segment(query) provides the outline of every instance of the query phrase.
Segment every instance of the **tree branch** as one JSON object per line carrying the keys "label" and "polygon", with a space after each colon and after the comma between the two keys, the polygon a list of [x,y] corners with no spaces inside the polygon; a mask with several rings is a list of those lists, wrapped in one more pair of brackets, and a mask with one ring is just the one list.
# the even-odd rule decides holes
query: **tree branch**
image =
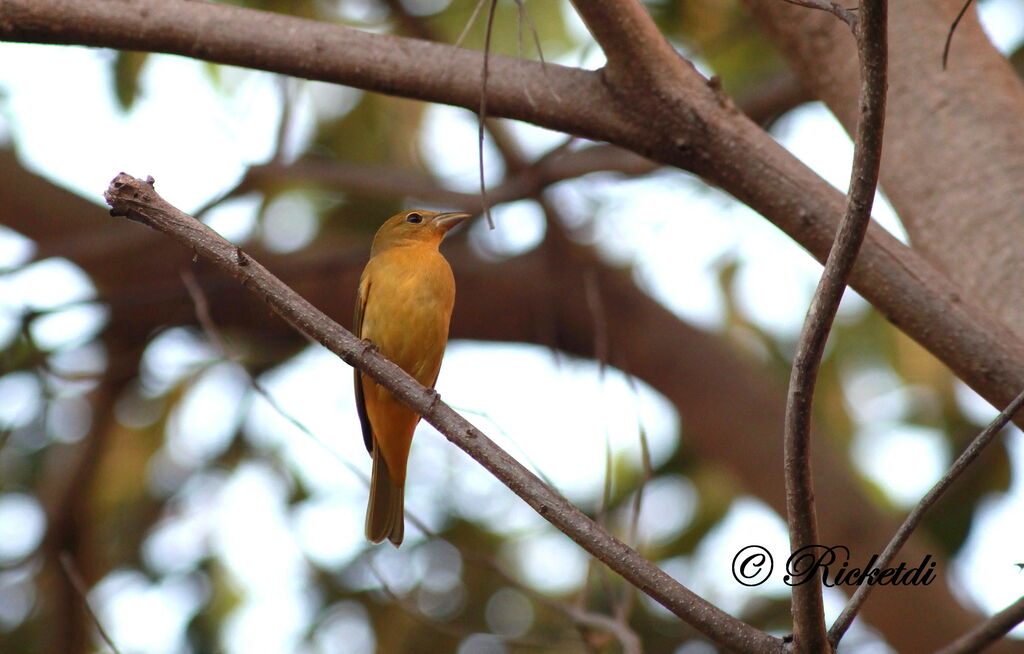
{"label": "tree branch", "polygon": [[1005,635],[1024,620],[1024,595],[1012,604],[982,623],[947,646],[939,650],[934,654],[971,654],[982,651],[988,646]]}
{"label": "tree branch", "polygon": [[[410,38],[371,33],[341,25],[215,3],[142,0],[95,2],[84,0],[6,0],[0,7],[0,40],[79,45],[160,52],[345,85],[388,94],[460,106],[476,112],[480,105],[482,87],[481,52]],[[607,110],[608,96],[596,72],[496,55],[490,56],[487,105],[490,115],[511,117],[574,133],[573,122],[580,126],[603,125],[601,132],[614,133],[629,125],[618,124]],[[595,133],[578,135],[603,139]]]}
{"label": "tree branch", "polygon": [[606,77],[616,85],[622,87],[640,86],[637,82],[650,84],[654,88],[673,85],[688,72],[695,73],[692,64],[679,55],[659,30],[644,6],[637,0],[620,0],[614,3],[603,0],[572,0],[579,14],[605,54],[608,64],[604,72]]}
{"label": "tree branch", "polygon": [[123,216],[163,232],[210,261],[258,295],[290,324],[381,384],[482,465],[544,517],[598,559],[715,642],[740,652],[782,652],[782,641],[736,619],[694,594],[599,526],[516,461],[429,390],[299,296],[239,248],[227,242],[208,227],[164,201],[153,189],[151,178],[147,183],[122,173],[113,180],[105,195],[114,215]]}
{"label": "tree branch", "polygon": [[[453,317],[452,338],[538,344],[573,357],[594,358],[598,341],[585,288],[595,287],[605,308],[609,363],[646,382],[667,398],[685,420],[690,437],[668,466],[687,460],[706,461],[783,515],[786,509],[781,475],[782,439],[777,437],[784,416],[785,390],[778,387],[778,380],[719,336],[694,329],[640,289],[631,270],[604,262],[593,247],[574,244],[554,259],[547,246],[501,261],[481,260],[461,237],[445,247],[459,283],[460,307]],[[97,206],[21,169],[11,153],[0,150],[0,222],[37,234],[40,258],[56,255],[70,258],[94,280],[101,301],[110,310],[110,321],[103,333],[115,379],[134,379],[142,344],[161,326],[196,324],[195,307],[181,281],[181,269],[191,268],[208,299],[211,316],[224,333],[260,346],[245,348],[245,364],[252,369],[263,369],[296,352],[305,340],[284,321],[267,320],[267,306],[254,295],[238,292],[237,283],[202,260],[191,264],[191,251],[167,246],[166,237],[134,222],[113,230]],[[850,467],[841,445],[816,428],[813,468],[829,472],[816,478],[819,525],[824,543],[842,542],[855,551],[878,551],[895,533],[900,523],[870,500]],[[860,612],[897,651],[933,651],[956,639],[983,619],[957,603],[944,583],[873,595]],[[368,244],[341,245],[327,241],[290,255],[264,254],[255,243],[248,251],[329,316],[348,317]],[[946,557],[918,530],[900,552],[911,561],[933,552],[941,569]],[[908,600],[927,621],[907,622],[904,612]],[[66,471],[58,454],[53,462]]]}
{"label": "tree branch", "polygon": [[[965,449],[942,478],[925,495],[906,518],[878,558],[875,567],[883,570],[899,551],[922,520],[924,515],[1010,421],[1024,406],[1024,391],[1022,391]],[[873,588],[873,584],[862,584],[857,589],[829,631],[829,639],[832,646],[836,647]]]}
{"label": "tree branch", "polygon": [[71,555],[65,551],[59,553],[59,563],[69,582],[79,596],[84,606],[102,639],[114,654],[122,654],[104,627],[99,617],[93,608],[88,596],[89,590]]}
{"label": "tree branch", "polygon": [[[224,196],[229,197],[260,189],[267,183],[276,184],[291,182],[314,183],[350,192],[388,196],[402,196],[429,202],[436,205],[475,211],[480,209],[479,194],[454,191],[444,188],[439,180],[428,174],[391,167],[354,164],[331,159],[306,157],[289,164],[274,162],[252,166],[237,186]],[[495,205],[536,196],[548,186],[596,172],[611,172],[634,176],[650,173],[659,168],[658,164],[621,148],[601,144],[574,150],[558,149],[532,163],[526,163],[508,174],[503,182],[487,191],[488,204]]]}
{"label": "tree branch", "polygon": [[[856,31],[861,67],[860,115],[856,133],[854,158],[846,210],[820,281],[816,289],[797,345],[790,377],[785,424],[785,466],[788,522],[791,551],[795,554],[819,545],[810,454],[811,411],[815,382],[827,339],[847,282],[868,227],[880,166],[883,138],[887,79],[886,0],[861,0],[861,27]],[[821,585],[812,577],[793,586],[794,641],[798,652],[816,653],[830,651],[831,647],[826,637]]]}
{"label": "tree branch", "polygon": [[[676,84],[617,96],[605,84],[610,80],[600,73],[493,56],[488,106],[492,115],[511,117],[579,136],[608,141],[659,162],[690,170],[717,184],[773,222],[821,261],[826,258],[844,208],[844,197],[738,112],[724,95],[688,66],[676,66]],[[167,3],[160,0],[123,0],[115,3],[78,0],[6,0],[0,7],[0,40],[76,44],[171,53],[344,84],[386,93],[473,108],[479,103],[479,53],[405,38],[364,33],[354,29],[212,3]],[[1024,384],[1024,343],[988,312],[964,299],[969,296],[915,252],[873,224],[869,229],[850,284],[894,323],[950,367],[965,382],[994,405],[1005,405]],[[593,0],[579,1],[594,13]],[[29,223],[22,232],[30,235],[34,227]]]}
{"label": "tree branch", "polygon": [[[906,0],[890,4],[889,26],[890,40],[889,76],[892,92],[888,100],[887,139],[880,182],[908,234],[914,250],[957,283],[960,297],[968,297],[992,322],[1000,322],[1020,340],[1024,335],[1024,285],[1014,283],[1024,275],[1024,256],[1019,248],[1007,246],[1024,238],[1019,199],[1024,195],[1024,152],[1015,136],[1024,133],[1024,92],[1019,75],[986,35],[975,11],[967,11],[957,29],[951,67],[943,72],[939,60],[940,51],[963,0]],[[803,10],[777,0],[744,0],[809,90],[825,103],[852,136],[858,114],[856,58],[844,25],[820,12]],[[998,401],[986,397],[995,406],[1004,407],[1024,385],[1007,379]],[[938,141],[934,134],[952,135]]]}
{"label": "tree branch", "polygon": [[785,0],[786,2],[803,7],[820,10],[832,14],[844,22],[848,24],[855,33],[858,29],[858,20],[856,14],[837,3],[826,0]]}

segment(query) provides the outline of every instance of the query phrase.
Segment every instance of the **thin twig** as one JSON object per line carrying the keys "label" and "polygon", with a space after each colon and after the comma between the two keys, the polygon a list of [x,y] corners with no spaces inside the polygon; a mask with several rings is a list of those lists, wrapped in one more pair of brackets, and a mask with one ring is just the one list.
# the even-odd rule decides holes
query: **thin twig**
{"label": "thin twig", "polygon": [[858,29],[858,17],[854,12],[855,10],[848,9],[835,2],[830,2],[826,0],[784,0],[785,2],[807,8],[821,10],[834,15],[849,25],[852,30],[856,33]]}
{"label": "thin twig", "polygon": [[1024,620],[1024,595],[1011,605],[981,623],[971,630],[942,649],[938,650],[935,654],[973,654],[981,651],[994,642],[1005,635]]}
{"label": "thin twig", "polygon": [[[603,614],[597,614],[582,609],[579,605],[556,599],[537,591],[510,574],[491,557],[485,556],[473,550],[464,551],[454,543],[449,543],[458,549],[465,560],[494,572],[512,587],[526,595],[538,603],[562,614],[578,627],[588,627],[607,631],[617,638],[625,651],[638,651],[631,648],[636,635],[628,624],[610,625],[607,621],[612,619]],[[583,645],[592,651],[591,643],[584,638]],[[585,629],[578,629],[582,634]]]}
{"label": "thin twig", "polygon": [[948,56],[951,46],[952,39],[955,31],[958,25],[973,1],[974,0],[966,0],[951,25],[948,32],[943,51],[942,60],[942,69],[946,71],[948,59]]}
{"label": "thin twig", "polygon": [[[283,407],[262,383],[245,370],[252,387],[272,408],[276,412],[314,442],[330,454],[335,460],[339,462],[369,489],[370,479],[366,472],[351,461],[343,457],[332,447],[317,435],[307,426]],[[437,534],[413,511],[406,506],[404,515],[407,521],[414,526],[427,537],[438,538]]]}
{"label": "thin twig", "polygon": [[[45,483],[52,482],[54,490],[49,496],[46,507],[47,524],[46,535],[41,545],[46,560],[59,565],[61,554],[69,555],[71,561],[88,558],[90,546],[96,542],[88,538],[83,532],[91,514],[87,507],[91,507],[89,500],[95,496],[92,490],[99,474],[100,463],[108,460],[106,455],[115,431],[114,407],[119,387],[109,366],[96,380],[96,386],[91,398],[93,417],[86,436],[71,452],[72,458]],[[48,620],[48,624],[55,637],[53,650],[61,653],[80,650],[85,634],[76,595],[62,588],[49,599],[53,613]]]}
{"label": "thin twig", "polygon": [[[583,583],[572,604],[566,601],[565,606],[577,610],[586,611],[591,598],[591,588],[598,585],[605,586],[605,578],[600,574],[602,570],[596,560],[591,558],[587,562],[587,568]],[[607,439],[606,441],[606,472],[604,480],[604,491],[601,505],[595,516],[595,521],[604,528],[606,528],[605,516],[606,498],[610,491],[610,477],[608,473],[610,466],[609,460],[610,456]],[[597,654],[598,650],[591,641],[588,625],[573,621],[574,625],[588,653]]]}
{"label": "thin twig", "polygon": [[300,83],[298,80],[280,75],[277,79],[281,105],[281,112],[275,134],[275,147],[270,161],[279,163],[284,161],[286,152],[293,128],[292,120],[293,106],[293,88]]}
{"label": "thin twig", "polygon": [[601,292],[596,275],[593,268],[585,268],[582,273],[586,303],[590,312],[590,317],[593,324],[594,338],[594,357],[599,365],[599,374],[602,378],[607,371],[610,353],[606,312]]}
{"label": "thin twig", "polygon": [[239,365],[246,375],[253,390],[267,402],[272,409],[311,440],[329,453],[364,483],[368,488],[370,480],[363,470],[350,461],[344,458],[297,418],[284,408],[261,382],[258,381],[242,363],[240,357],[228,344],[210,314],[206,296],[191,270],[184,270],[181,274],[182,281],[193,303],[198,321],[206,336],[225,359]]}
{"label": "thin twig", "polygon": [[555,606],[578,625],[601,629],[611,633],[618,641],[622,649],[623,654],[642,654],[642,643],[637,633],[624,622],[603,614],[590,612],[572,605],[563,603]]}
{"label": "thin twig", "polygon": [[530,467],[534,472],[543,482],[557,491],[561,492],[554,480],[550,477],[530,454],[522,445],[509,435],[507,431],[503,429],[496,419],[488,412],[483,410],[456,405],[452,405],[459,413],[476,415],[488,421],[499,434],[503,437],[505,441],[518,450],[518,454]]}
{"label": "thin twig", "polygon": [[[576,624],[584,624],[591,627],[606,628],[619,640],[624,652],[641,650],[632,649],[636,635],[616,610],[616,619],[623,624],[613,627],[608,626],[609,617],[584,611],[570,604],[554,600],[523,584],[505,571],[492,559],[483,557],[476,553],[464,551],[458,544],[445,539],[428,528],[425,523],[407,508],[405,517],[427,536],[455,547],[464,558],[485,566],[500,575],[508,583],[537,600],[562,613]],[[341,456],[325,442],[314,434],[308,427],[284,409],[250,373],[249,379],[253,387],[278,413],[339,461],[368,487],[370,481],[365,472]],[[390,589],[380,573],[371,563],[370,567],[382,585],[384,592],[394,599],[401,608],[417,619],[446,633],[465,635],[462,630],[451,630],[420,612]],[[498,636],[509,642],[532,647],[551,647],[551,641],[529,641],[522,638],[510,639]],[[627,583],[628,598],[632,598],[635,588]],[[207,324],[212,330],[211,334],[218,334],[218,328],[211,322]],[[197,284],[196,289],[205,307],[205,298]],[[484,413],[471,410],[459,409],[489,417]],[[228,358],[232,358],[231,353],[224,353]],[[545,484],[551,482],[544,476]],[[214,339],[223,342],[219,337]],[[194,302],[197,296],[193,295]]]}
{"label": "thin twig", "polygon": [[492,34],[497,0],[491,0],[485,30],[482,73],[480,95],[480,105],[478,119],[478,157],[481,211],[485,214],[489,229],[493,230],[495,226],[487,200],[484,165],[484,145],[485,121],[487,114],[487,88],[489,77],[490,55]]}
{"label": "thin twig", "polygon": [[603,527],[608,528],[608,512],[612,501],[613,481],[613,459],[610,440],[606,431],[604,442],[604,470],[601,500],[595,515],[595,520]]}
{"label": "thin twig", "polygon": [[[241,358],[229,345],[211,316],[206,296],[191,270],[186,270],[181,273],[182,280],[193,302],[198,322],[206,335],[225,359],[237,364],[244,372],[252,389],[267,402],[274,411],[316,444],[322,448],[357,478],[368,488],[370,484],[370,479],[363,469],[341,455],[300,420],[284,408],[270,392],[242,363]],[[424,521],[407,508],[405,514],[407,520],[428,537],[437,537],[436,533],[426,525]]]}
{"label": "thin twig", "polygon": [[642,476],[634,497],[629,530],[629,542],[635,547],[639,549],[639,523],[645,490],[647,485],[653,477],[653,470],[650,458],[650,450],[645,428],[641,424],[639,437],[641,450],[641,456]]}
{"label": "thin twig", "polygon": [[[486,28],[484,51],[484,69],[482,79],[481,109],[478,114],[478,129],[486,127],[506,161],[506,179],[528,167],[525,158],[517,153],[513,156],[505,146],[508,142],[508,130],[501,129],[501,124],[487,119],[486,110],[486,90],[490,75],[489,71],[490,45],[495,14],[496,0],[492,0]],[[480,132],[478,147],[478,166],[481,192],[473,201],[463,204],[448,202],[438,202],[442,205],[454,204],[460,208],[471,210],[479,208],[485,215],[490,228],[495,229],[490,209],[502,201],[495,199],[493,190],[489,194],[485,187],[485,171],[483,161],[483,148],[484,134]],[[398,15],[406,26],[418,37],[433,41],[440,41],[439,37],[431,27],[424,22],[422,17],[412,15],[399,0],[388,0],[389,8]],[[547,71],[538,33],[522,0],[515,0],[519,9],[518,34],[519,54],[522,59],[522,25],[524,18],[531,30],[543,71]],[[461,44],[484,6],[489,0],[479,0],[455,45]],[[524,85],[522,91],[531,103],[535,101],[529,87]],[[507,180],[498,189],[507,188]],[[399,193],[409,194],[399,186]]]}
{"label": "thin twig", "polygon": [[198,321],[205,335],[226,360],[238,364],[245,373],[253,390],[269,404],[272,409],[311,440],[323,448],[357,477],[368,487],[370,481],[365,472],[350,461],[344,458],[297,418],[285,409],[262,384],[250,372],[241,362],[241,358],[228,344],[211,316],[206,296],[191,270],[184,270],[181,274],[182,281],[193,303]]}
{"label": "thin twig", "polygon": [[782,652],[783,641],[730,616],[682,585],[596,524],[581,511],[551,489],[444,402],[402,370],[306,301],[240,248],[229,243],[210,228],[165,202],[155,191],[152,178],[143,181],[121,173],[111,183],[105,195],[114,215],[125,217],[165,233],[221,269],[257,295],[291,325],[376,381],[486,468],[541,515],[618,574],[717,643],[739,652]]}
{"label": "thin twig", "polygon": [[[583,611],[579,605],[555,599],[536,590],[512,575],[492,557],[481,554],[474,550],[464,550],[455,543],[445,541],[457,548],[466,561],[490,570],[496,574],[509,585],[538,603],[561,613],[577,625],[605,629],[607,624],[602,620],[596,620],[588,619],[596,615],[591,612]],[[618,639],[624,648],[629,646],[631,628],[626,623],[625,628],[608,629]],[[584,640],[584,646],[589,647],[590,643]],[[604,618],[609,617],[602,614],[597,614]]]}
{"label": "thin twig", "polygon": [[[643,504],[644,495],[647,487],[654,475],[653,466],[651,460],[649,443],[646,430],[638,415],[638,423],[642,476],[635,494],[630,523],[628,541],[634,548],[640,550],[639,529],[639,522]],[[636,597],[635,588],[626,584],[621,599],[614,605],[614,613],[616,618],[621,621],[626,621],[633,609]],[[627,372],[626,379],[634,399],[639,403],[639,390],[636,379],[632,374]]]}
{"label": "thin twig", "polygon": [[468,35],[470,30],[478,17],[480,12],[488,0],[478,0],[467,22],[459,36],[454,43],[453,46],[457,48],[461,46],[463,42]]}
{"label": "thin twig", "polygon": [[238,363],[240,359],[235,352],[228,346],[219,329],[213,320],[209,310],[209,304],[206,297],[193,272],[189,269],[183,269],[180,274],[184,286],[192,301],[199,324],[216,349],[228,360]]}
{"label": "thin twig", "polygon": [[[475,633],[479,633],[479,629],[473,629],[442,621],[425,614],[414,604],[393,589],[370,557],[365,557],[366,564],[379,583],[382,591],[394,605],[398,606],[406,615],[429,628],[441,633],[456,637],[460,639]],[[519,646],[540,649],[548,649],[553,645],[550,640],[498,634],[490,634],[501,641]]]}
{"label": "thin twig", "polygon": [[[628,541],[634,548],[640,550],[639,529],[639,523],[646,487],[653,477],[653,468],[651,463],[649,443],[647,437],[646,430],[641,423],[639,431],[641,454],[642,477],[635,493],[630,522]],[[621,620],[625,620],[632,611],[635,600],[635,590],[632,586],[626,585],[620,601],[615,604],[614,611],[616,617]],[[630,374],[628,378],[636,395],[635,382]]]}
{"label": "thin twig", "polygon": [[[791,551],[795,553],[819,544],[810,455],[810,423],[814,387],[828,335],[870,220],[880,164],[883,136],[887,79],[886,0],[862,0],[862,25],[856,31],[861,72],[860,113],[857,126],[854,158],[846,208],[814,296],[797,345],[789,383],[784,431],[784,446],[787,516]],[[798,652],[817,653],[830,651],[824,623],[821,585],[811,578],[793,586],[794,641]]]}
{"label": "thin twig", "polygon": [[[391,166],[365,165],[313,156],[307,156],[286,164],[271,162],[251,166],[239,182],[196,212],[197,218],[225,200],[273,187],[292,184],[316,184],[345,191],[355,191],[389,197],[401,196],[428,202],[433,205],[472,211],[478,210],[483,201],[480,195],[446,189],[440,181],[431,175]],[[517,168],[509,164],[504,181],[488,190],[487,200],[491,206],[537,196],[550,185],[596,172],[603,172],[633,176],[641,176],[655,171],[660,167],[650,160],[618,147],[606,145],[596,145],[574,150],[565,147],[572,139],[568,139],[532,162],[525,162]],[[488,122],[493,137],[496,133],[493,120]],[[498,137],[494,137],[495,144],[501,149]]]}
{"label": "thin twig", "polygon": [[538,30],[529,13],[528,9],[524,0],[515,0],[517,6],[519,11],[520,25],[524,19],[533,37],[535,47],[539,60],[542,64],[546,64],[540,39]]}
{"label": "thin twig", "polygon": [[[933,486],[906,518],[878,558],[875,567],[879,569],[885,568],[909,538],[920,523],[924,515],[977,457],[1024,406],[1024,390],[984,429],[980,432],[964,450],[941,479]],[[840,615],[829,630],[829,642],[836,646],[854,619],[873,588],[874,584],[863,584],[858,587]]]}
{"label": "thin twig", "polygon": [[94,623],[102,639],[115,654],[121,654],[119,650],[108,633],[104,628],[88,597],[88,588],[77,568],[73,559],[67,551],[61,551],[58,556],[60,566],[78,595],[81,597],[84,606]]}
{"label": "thin twig", "polygon": [[[519,10],[519,23],[520,35],[524,19],[533,37],[534,43],[538,58],[542,65],[541,74],[547,76],[547,62],[544,55],[538,30],[531,16],[524,0],[515,0],[517,6]],[[531,103],[535,101],[527,85],[523,85],[524,94]],[[560,100],[556,90],[553,95]],[[520,42],[520,48],[522,51],[522,46]]]}

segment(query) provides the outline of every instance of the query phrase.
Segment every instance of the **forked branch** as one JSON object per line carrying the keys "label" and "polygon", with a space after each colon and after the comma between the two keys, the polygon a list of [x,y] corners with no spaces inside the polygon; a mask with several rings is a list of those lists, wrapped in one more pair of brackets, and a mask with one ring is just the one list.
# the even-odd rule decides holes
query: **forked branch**
{"label": "forked branch", "polygon": [[[613,88],[605,71],[588,71],[492,55],[488,88],[488,114],[527,121],[554,130],[619,145],[658,162],[701,174],[777,225],[820,260],[824,260],[842,213],[843,197],[738,112],[721,93],[709,93],[708,82],[670,48],[642,41],[652,31],[642,22],[640,3],[575,0],[577,9],[607,50],[632,47],[615,55],[617,76],[628,88]],[[169,3],[158,0],[99,2],[88,0],[4,0],[0,5],[0,41],[72,44],[170,53],[474,109],[480,100],[479,53],[414,39],[369,33],[342,26],[216,3]],[[919,254],[879,229],[869,229],[851,284],[883,314],[952,369],[963,380],[993,404],[1008,404],[1015,389],[1024,387],[1024,343]],[[642,69],[658,86],[657,93],[629,74],[630,60],[668,65]],[[650,116],[662,106],[672,109],[659,116],[655,130]]]}
{"label": "forked branch", "polygon": [[715,642],[734,651],[760,654],[783,651],[782,641],[735,618],[701,598],[607,532],[543,482],[442,401],[435,392],[418,384],[414,379],[298,295],[247,254],[218,235],[213,230],[164,201],[153,188],[152,180],[143,181],[122,173],[113,180],[105,195],[113,216],[124,216],[168,235],[230,275],[256,294],[295,328],[373,378],[472,457],[544,517],[608,567]]}

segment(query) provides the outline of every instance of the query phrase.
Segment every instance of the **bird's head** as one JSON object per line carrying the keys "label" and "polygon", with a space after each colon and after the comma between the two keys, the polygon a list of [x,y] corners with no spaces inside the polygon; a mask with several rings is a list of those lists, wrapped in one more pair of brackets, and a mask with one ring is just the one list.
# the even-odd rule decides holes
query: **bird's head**
{"label": "bird's head", "polygon": [[443,213],[421,210],[409,210],[390,217],[377,231],[372,245],[371,256],[381,251],[394,247],[422,244],[439,244],[449,230],[470,216],[468,213],[455,212]]}

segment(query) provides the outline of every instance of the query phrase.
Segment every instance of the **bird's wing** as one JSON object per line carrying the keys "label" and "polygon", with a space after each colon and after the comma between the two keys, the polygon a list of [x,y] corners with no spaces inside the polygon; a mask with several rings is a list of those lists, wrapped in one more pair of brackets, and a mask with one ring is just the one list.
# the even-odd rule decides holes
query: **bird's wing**
{"label": "bird's wing", "polygon": [[[361,373],[359,369],[354,368],[354,383],[356,406],[360,421],[365,445],[368,452],[373,453],[373,433],[371,424],[366,410]],[[362,338],[362,326],[364,310],[368,299],[371,285],[367,276],[360,283],[355,309],[354,326],[355,335]]]}

